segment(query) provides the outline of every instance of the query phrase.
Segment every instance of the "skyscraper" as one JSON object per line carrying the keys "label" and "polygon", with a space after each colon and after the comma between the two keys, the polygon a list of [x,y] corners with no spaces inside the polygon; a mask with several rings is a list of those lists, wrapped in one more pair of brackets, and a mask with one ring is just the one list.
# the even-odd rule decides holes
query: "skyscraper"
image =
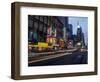
{"label": "skyscraper", "polygon": [[72,40],[73,31],[73,27],[72,24],[68,24],[68,39],[71,40]]}
{"label": "skyscraper", "polygon": [[79,43],[82,47],[86,45],[85,44],[84,33],[82,32],[82,28],[79,24],[79,21],[77,24],[77,43]]}
{"label": "skyscraper", "polygon": [[67,34],[68,22],[68,17],[66,17],[64,18],[64,22],[63,35],[64,41],[66,42],[68,37]]}
{"label": "skyscraper", "polygon": [[82,46],[86,46],[85,45],[84,33],[82,33]]}
{"label": "skyscraper", "polygon": [[79,21],[77,24],[77,42],[81,42],[82,40],[82,29],[80,25],[79,26]]}

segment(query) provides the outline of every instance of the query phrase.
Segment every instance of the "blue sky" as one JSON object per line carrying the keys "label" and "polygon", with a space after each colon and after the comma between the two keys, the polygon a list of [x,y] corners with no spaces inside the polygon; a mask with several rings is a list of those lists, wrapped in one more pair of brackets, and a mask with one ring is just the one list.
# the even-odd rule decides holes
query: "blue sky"
{"label": "blue sky", "polygon": [[79,21],[79,24],[81,27],[84,34],[85,42],[87,45],[88,41],[88,18],[86,17],[68,17],[68,23],[73,25],[73,34],[76,34],[77,32],[77,24]]}

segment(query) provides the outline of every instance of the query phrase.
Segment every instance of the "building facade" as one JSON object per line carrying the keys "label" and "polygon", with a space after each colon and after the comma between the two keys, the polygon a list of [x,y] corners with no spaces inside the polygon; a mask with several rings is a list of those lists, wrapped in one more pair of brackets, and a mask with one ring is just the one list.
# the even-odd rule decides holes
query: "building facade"
{"label": "building facade", "polygon": [[29,42],[37,43],[40,42],[46,42],[47,30],[48,25],[48,21],[46,15],[45,17],[43,16],[39,16],[29,15],[28,18],[28,38]]}
{"label": "building facade", "polygon": [[81,46],[79,47],[84,47],[85,45],[84,33],[82,32],[82,28],[78,23],[77,28],[77,45]]}
{"label": "building facade", "polygon": [[62,22],[61,21],[58,16],[42,16],[32,15],[28,15],[28,42],[33,44],[38,45],[39,44],[40,46],[40,43],[48,45],[45,47],[49,46],[58,45],[63,46],[64,42],[63,44],[63,27],[64,27]]}

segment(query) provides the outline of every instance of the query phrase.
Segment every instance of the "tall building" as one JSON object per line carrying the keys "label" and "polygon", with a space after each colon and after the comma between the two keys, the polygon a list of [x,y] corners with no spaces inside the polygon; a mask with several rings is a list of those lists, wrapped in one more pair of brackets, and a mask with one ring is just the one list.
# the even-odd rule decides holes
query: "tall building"
{"label": "tall building", "polygon": [[46,16],[40,16],[32,15],[28,15],[28,38],[29,42],[37,43],[40,42],[46,42],[47,31],[48,23],[48,17]]}
{"label": "tall building", "polygon": [[77,35],[74,34],[73,37],[73,46],[76,46],[77,42]]}
{"label": "tall building", "polygon": [[79,24],[79,23],[78,21],[77,28],[77,43],[81,45],[82,47],[86,45],[85,44],[84,33],[82,32],[82,28]]}
{"label": "tall building", "polygon": [[68,24],[68,39],[71,40],[72,40],[73,31],[73,27],[72,24]]}
{"label": "tall building", "polygon": [[73,42],[74,44],[73,39],[73,28],[72,24],[68,24],[67,33],[67,48],[73,48]]}
{"label": "tall building", "polygon": [[61,21],[58,17],[54,17],[56,18],[52,20],[56,20],[54,22],[56,29],[56,36],[58,39],[63,38],[63,27],[64,27],[62,22]]}
{"label": "tall building", "polygon": [[60,17],[62,16],[58,17],[61,22],[63,26],[62,28],[63,28],[62,34],[63,32],[62,40],[63,38],[64,42],[66,42],[68,37],[67,38],[67,34],[68,22],[68,17]]}
{"label": "tall building", "polygon": [[66,27],[63,27],[63,38],[66,43],[67,40],[67,32]]}
{"label": "tall building", "polygon": [[[52,43],[54,42],[55,45],[56,42],[57,41],[62,38],[63,38],[63,24],[59,18],[58,16],[48,16],[48,25],[47,34],[48,44],[49,42]],[[56,40],[56,41],[55,42],[55,40]]]}
{"label": "tall building", "polygon": [[77,24],[77,42],[81,42],[82,40],[82,29],[80,25],[79,24],[78,22]]}
{"label": "tall building", "polygon": [[65,27],[68,28],[68,17],[65,17]]}
{"label": "tall building", "polygon": [[63,31],[63,38],[65,42],[68,40],[67,32],[68,24],[68,17],[64,17],[64,21],[63,26],[64,24]]}
{"label": "tall building", "polygon": [[82,46],[84,47],[85,46],[85,42],[84,33],[82,33]]}

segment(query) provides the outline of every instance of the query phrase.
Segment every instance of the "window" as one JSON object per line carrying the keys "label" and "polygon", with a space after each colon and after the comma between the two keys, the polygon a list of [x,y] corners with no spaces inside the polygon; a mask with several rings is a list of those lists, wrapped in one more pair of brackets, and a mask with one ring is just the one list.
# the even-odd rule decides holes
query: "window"
{"label": "window", "polygon": [[47,31],[47,25],[44,25],[43,32],[46,33]]}
{"label": "window", "polygon": [[47,16],[45,16],[44,19],[44,23],[47,24]]}
{"label": "window", "polygon": [[34,16],[35,19],[39,19],[39,16]]}
{"label": "window", "polygon": [[33,26],[33,21],[31,20],[28,21],[28,26],[32,28]]}
{"label": "window", "polygon": [[43,31],[43,23],[40,22],[39,25],[39,31]]}
{"label": "window", "polygon": [[40,21],[43,22],[43,16],[40,16]]}
{"label": "window", "polygon": [[38,28],[38,21],[34,21],[34,30],[37,30]]}

